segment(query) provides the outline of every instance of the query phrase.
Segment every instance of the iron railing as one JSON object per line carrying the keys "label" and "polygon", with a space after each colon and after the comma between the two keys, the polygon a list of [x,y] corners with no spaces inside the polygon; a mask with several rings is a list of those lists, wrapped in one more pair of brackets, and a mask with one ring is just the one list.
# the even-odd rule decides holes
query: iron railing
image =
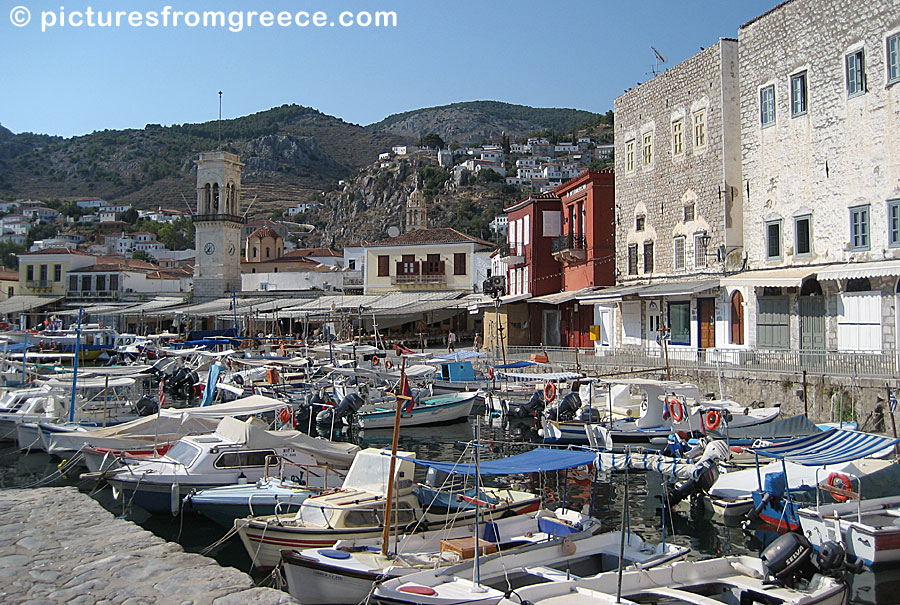
{"label": "iron railing", "polygon": [[42,280],[26,280],[26,287],[30,289],[47,289],[52,288],[52,281],[44,279]]}
{"label": "iron railing", "polygon": [[[900,368],[900,351],[875,352],[855,351],[793,350],[701,349],[679,346],[668,346],[668,364],[670,368],[682,370],[733,370],[750,373],[789,374],[800,374],[805,371],[812,374],[866,378],[895,378]],[[667,362],[662,347],[652,345],[647,347],[591,348],[579,348],[576,356],[575,347],[507,347],[507,360],[529,360],[532,354],[547,353],[550,363],[570,368],[577,363],[582,370],[600,374],[665,367]]]}
{"label": "iron railing", "polygon": [[71,291],[71,290],[67,292],[67,298],[80,299],[94,298],[95,299],[117,299],[119,296],[119,291],[115,290],[91,290]]}
{"label": "iron railing", "polygon": [[554,237],[551,244],[551,252],[554,253],[566,250],[585,250],[585,237],[582,235],[564,235],[562,236]]}
{"label": "iron railing", "polygon": [[392,284],[397,285],[420,285],[442,285],[446,284],[446,274],[401,274],[392,276]]}

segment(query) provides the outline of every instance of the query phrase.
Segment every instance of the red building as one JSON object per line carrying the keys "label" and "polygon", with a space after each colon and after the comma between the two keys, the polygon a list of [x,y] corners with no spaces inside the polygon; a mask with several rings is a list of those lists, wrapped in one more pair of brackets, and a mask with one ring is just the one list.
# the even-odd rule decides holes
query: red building
{"label": "red building", "polygon": [[615,285],[615,234],[614,171],[610,168],[599,171],[586,171],[556,188],[555,195],[559,200],[562,217],[561,233],[552,239],[551,256],[560,268],[560,286],[555,294],[537,295],[529,300],[531,323],[534,331],[540,323],[540,333],[549,337],[540,341],[549,346],[570,346],[591,347],[590,328],[594,323],[594,306],[580,306],[577,301],[578,294],[596,287]]}

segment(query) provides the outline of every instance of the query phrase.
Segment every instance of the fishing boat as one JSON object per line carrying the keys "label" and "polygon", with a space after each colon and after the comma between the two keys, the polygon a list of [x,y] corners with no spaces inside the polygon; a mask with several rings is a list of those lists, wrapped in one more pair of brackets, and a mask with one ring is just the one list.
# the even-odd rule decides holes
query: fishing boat
{"label": "fishing boat", "polygon": [[[477,395],[475,392],[461,392],[427,397],[408,403],[401,412],[400,419],[400,427],[444,424],[463,421],[469,417]],[[355,414],[355,421],[360,429],[380,429],[393,427],[395,415],[395,409],[393,405],[380,405],[362,406]]]}
{"label": "fishing boat", "polygon": [[[479,604],[521,605],[526,602],[535,605],[631,604],[668,604],[705,605],[762,603],[769,605],[842,605],[848,588],[840,576],[843,571],[841,564],[818,566],[811,547],[790,533],[770,545],[759,558],[747,556],[729,556],[699,561],[682,561],[648,570],[610,571],[592,577],[563,579],[517,588],[508,594],[492,589],[483,592],[477,600]],[[421,603],[462,603],[466,601],[433,600],[427,595],[410,602]]]}
{"label": "fishing boat", "polygon": [[304,500],[310,496],[322,493],[323,489],[314,489],[308,486],[301,475],[295,472],[288,477],[266,477],[250,483],[223,486],[193,491],[185,496],[183,506],[185,511],[198,513],[227,528],[233,527],[235,519],[248,516],[269,515],[288,515],[296,513]]}
{"label": "fishing boat", "polygon": [[[376,538],[382,534],[385,516],[385,503],[391,483],[397,483],[396,502],[392,502],[392,526],[400,530],[425,530],[444,525],[451,518],[461,521],[475,517],[476,508],[463,502],[449,508],[442,506],[431,511],[429,501],[421,502],[413,490],[414,454],[400,451],[392,482],[389,468],[392,460],[390,453],[379,449],[369,448],[359,452],[339,490],[306,498],[296,515],[279,515],[252,517],[235,520],[234,525],[256,568],[271,569],[279,563],[282,550],[332,546],[339,540],[352,540]],[[485,514],[488,520],[514,514],[523,514],[538,510],[541,500],[538,496],[509,489],[483,488],[477,491],[477,498],[493,503],[493,509]]]}
{"label": "fishing boat", "polygon": [[[34,422],[61,417],[65,412],[61,393],[53,391],[52,387],[47,384],[35,387],[18,389],[9,391],[0,398],[0,440],[9,441],[17,441],[17,426],[24,422]],[[35,434],[34,438],[35,444],[40,437]]]}

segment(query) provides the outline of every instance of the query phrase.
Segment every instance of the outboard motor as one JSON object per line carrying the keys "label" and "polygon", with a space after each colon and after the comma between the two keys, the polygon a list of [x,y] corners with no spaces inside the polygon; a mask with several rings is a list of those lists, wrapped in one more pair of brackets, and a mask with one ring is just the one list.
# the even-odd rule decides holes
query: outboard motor
{"label": "outboard motor", "polygon": [[793,533],[786,533],[774,540],[760,555],[766,575],[775,583],[791,588],[795,588],[801,580],[806,581],[810,580],[817,571],[813,558],[814,549],[808,539],[801,534]]}
{"label": "outboard motor", "polygon": [[779,471],[774,473],[766,473],[764,480],[764,492],[758,505],[752,509],[747,514],[747,518],[751,521],[755,521],[759,519],[760,514],[770,502],[779,500],[786,495],[787,487],[786,478],[784,472]]}
{"label": "outboard motor", "polygon": [[135,412],[142,417],[149,416],[158,412],[158,404],[154,399],[144,394],[134,405]]}
{"label": "outboard motor", "polygon": [[676,505],[688,497],[695,497],[708,492],[712,487],[718,478],[720,473],[718,464],[713,461],[707,461],[701,465],[697,464],[700,468],[693,477],[677,484],[674,488],[667,488],[665,495],[667,502],[667,506],[671,507]]}
{"label": "outboard motor", "polygon": [[522,418],[533,416],[540,413],[544,408],[546,404],[542,390],[539,390],[534,392],[528,402],[521,404],[509,405],[507,415],[511,417]]}
{"label": "outboard motor", "polygon": [[577,411],[576,416],[577,420],[596,424],[600,422],[601,418],[600,411],[596,408],[588,408],[582,407]]}
{"label": "outboard motor", "polygon": [[345,417],[353,414],[360,409],[365,402],[363,398],[358,393],[348,393],[337,406],[325,408],[316,415],[316,423],[326,423],[332,421],[332,415],[335,415],[334,422],[338,421]]}
{"label": "outboard motor", "polygon": [[564,396],[558,405],[550,408],[547,412],[549,419],[557,421],[574,419],[575,412],[581,407],[582,403],[580,396],[575,392],[570,392]]}

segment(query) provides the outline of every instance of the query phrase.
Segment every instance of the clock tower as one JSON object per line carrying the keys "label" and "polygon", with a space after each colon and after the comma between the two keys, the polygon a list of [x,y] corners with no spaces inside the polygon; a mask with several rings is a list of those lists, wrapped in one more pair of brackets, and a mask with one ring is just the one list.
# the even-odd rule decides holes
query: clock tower
{"label": "clock tower", "polygon": [[241,177],[242,163],[236,154],[219,151],[201,153],[197,165],[197,190],[198,198],[197,211],[194,217],[195,239],[194,300],[201,301],[230,296],[232,291],[241,291],[240,250],[241,230],[244,220],[240,213]]}

